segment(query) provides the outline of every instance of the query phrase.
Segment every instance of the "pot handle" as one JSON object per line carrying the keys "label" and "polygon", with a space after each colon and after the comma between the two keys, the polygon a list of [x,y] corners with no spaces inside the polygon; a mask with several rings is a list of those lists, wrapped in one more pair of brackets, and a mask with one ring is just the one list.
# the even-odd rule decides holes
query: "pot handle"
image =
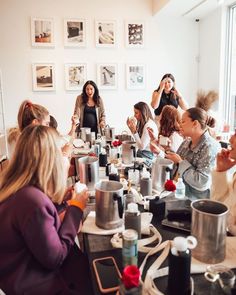
{"label": "pot handle", "polygon": [[136,147],[132,145],[131,148],[133,151],[133,156],[135,160],[136,157]]}
{"label": "pot handle", "polygon": [[116,193],[113,195],[113,200],[118,202],[118,207],[119,217],[122,218],[123,216],[123,206],[121,196]]}

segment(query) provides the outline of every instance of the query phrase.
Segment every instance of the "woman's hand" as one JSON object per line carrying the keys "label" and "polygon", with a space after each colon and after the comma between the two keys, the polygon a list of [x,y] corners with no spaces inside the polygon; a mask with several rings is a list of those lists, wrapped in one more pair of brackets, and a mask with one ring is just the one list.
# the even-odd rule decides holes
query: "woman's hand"
{"label": "woman's hand", "polygon": [[72,152],[73,147],[71,143],[68,143],[66,144],[61,148],[63,156],[68,157],[70,157]]}
{"label": "woman's hand", "polygon": [[83,207],[84,209],[86,206],[89,195],[87,187],[86,189],[85,189],[81,192],[80,193],[76,193],[75,190],[73,191],[72,198],[73,199],[79,202]]}
{"label": "woman's hand", "polygon": [[160,90],[163,91],[165,87],[166,79],[165,79],[161,80],[161,81],[159,85]]}
{"label": "woman's hand", "polygon": [[168,152],[167,150],[165,158],[172,160],[175,164],[179,163],[183,160],[182,159],[178,154],[172,152]]}
{"label": "woman's hand", "polygon": [[222,149],[220,153],[217,154],[216,161],[216,171],[221,172],[226,171],[231,168],[236,164],[236,160],[234,160],[229,157],[230,151],[231,150],[223,149]]}
{"label": "woman's hand", "polygon": [[171,91],[174,95],[176,98],[181,98],[182,96],[178,90],[174,87]]}
{"label": "woman's hand", "polygon": [[155,139],[154,132],[152,128],[148,127],[147,128],[148,134],[150,138],[151,141],[154,141]]}
{"label": "woman's hand", "polygon": [[127,125],[132,133],[133,134],[135,134],[137,131],[137,125],[135,120],[128,118],[127,121],[126,120]]}
{"label": "woman's hand", "polygon": [[100,124],[99,124],[101,129],[104,129],[106,125],[105,121],[101,121]]}
{"label": "woman's hand", "polygon": [[156,140],[154,140],[150,142],[150,148],[151,152],[153,152],[155,154],[159,154],[161,150],[161,149],[158,145],[158,141]]}

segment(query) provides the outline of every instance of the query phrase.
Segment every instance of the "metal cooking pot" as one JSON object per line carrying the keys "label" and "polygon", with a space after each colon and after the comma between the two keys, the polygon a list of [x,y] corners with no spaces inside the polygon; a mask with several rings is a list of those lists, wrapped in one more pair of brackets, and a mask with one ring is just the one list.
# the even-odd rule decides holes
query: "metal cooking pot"
{"label": "metal cooking pot", "polygon": [[123,141],[122,144],[122,162],[125,164],[132,164],[134,161],[135,156],[136,152],[136,142],[134,141]]}
{"label": "metal cooking pot", "polygon": [[152,188],[157,190],[161,192],[164,188],[164,185],[167,179],[170,179],[170,173],[173,168],[174,162],[168,159],[158,157],[152,166],[152,176],[151,174],[152,182]]}
{"label": "metal cooking pot", "polygon": [[82,157],[76,160],[76,168],[78,175],[79,173],[80,182],[86,184],[89,190],[94,190],[95,185],[99,180],[99,161],[97,157],[85,156],[86,157]]}
{"label": "metal cooking pot", "polygon": [[98,227],[105,229],[114,229],[122,226],[123,222],[123,186],[120,182],[114,181],[101,181],[95,185],[95,195],[96,201],[95,205],[96,217],[95,222]]}

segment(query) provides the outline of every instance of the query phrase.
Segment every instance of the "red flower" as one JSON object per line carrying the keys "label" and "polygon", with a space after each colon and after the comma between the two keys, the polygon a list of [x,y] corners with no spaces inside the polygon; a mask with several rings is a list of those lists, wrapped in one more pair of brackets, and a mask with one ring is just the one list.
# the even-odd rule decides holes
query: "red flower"
{"label": "red flower", "polygon": [[113,147],[117,147],[121,145],[123,143],[119,140],[116,140],[112,142]]}
{"label": "red flower", "polygon": [[134,287],[138,287],[139,285],[140,275],[140,271],[138,267],[134,265],[129,265],[124,268],[122,277],[122,281],[126,289],[130,289]]}
{"label": "red flower", "polygon": [[176,186],[172,180],[167,180],[164,185],[165,190],[170,191],[175,191],[176,190]]}
{"label": "red flower", "polygon": [[90,152],[89,151],[88,156],[93,157],[97,157],[96,153],[92,152]]}

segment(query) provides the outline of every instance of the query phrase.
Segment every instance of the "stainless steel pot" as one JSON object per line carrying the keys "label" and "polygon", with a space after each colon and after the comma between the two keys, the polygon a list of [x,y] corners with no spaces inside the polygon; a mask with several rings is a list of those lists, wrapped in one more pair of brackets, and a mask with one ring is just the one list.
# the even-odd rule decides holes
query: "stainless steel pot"
{"label": "stainless steel pot", "polygon": [[135,141],[123,141],[122,144],[122,162],[125,164],[132,164],[134,161],[136,150],[135,151],[136,143]]}
{"label": "stainless steel pot", "polygon": [[202,262],[209,264],[214,264],[222,262],[225,258],[226,248],[226,227],[228,210],[227,206],[222,203],[215,201],[206,199],[199,200],[193,201],[191,205],[192,209],[191,235],[195,236],[198,243],[195,249],[192,250],[193,257]]}
{"label": "stainless steel pot", "polygon": [[80,182],[86,184],[89,190],[94,190],[95,185],[99,180],[99,161],[97,157],[86,156],[75,160],[77,161],[76,162],[76,168],[78,175],[79,173]]}
{"label": "stainless steel pot", "polygon": [[91,133],[91,128],[87,127],[82,127],[81,129],[80,127],[80,132],[81,132],[80,136],[83,141],[86,142],[86,135]]}
{"label": "stainless steel pot", "polygon": [[123,185],[116,181],[101,181],[96,184],[95,191],[96,189],[95,195],[96,201],[95,205],[96,217],[95,222],[98,227],[105,229],[114,229],[122,226],[123,222]]}
{"label": "stainless steel pot", "polygon": [[158,157],[152,166],[152,176],[151,174],[152,182],[152,188],[158,190],[158,191],[162,191],[164,189],[164,185],[167,179],[170,179],[170,173],[173,168],[174,162],[168,159]]}

